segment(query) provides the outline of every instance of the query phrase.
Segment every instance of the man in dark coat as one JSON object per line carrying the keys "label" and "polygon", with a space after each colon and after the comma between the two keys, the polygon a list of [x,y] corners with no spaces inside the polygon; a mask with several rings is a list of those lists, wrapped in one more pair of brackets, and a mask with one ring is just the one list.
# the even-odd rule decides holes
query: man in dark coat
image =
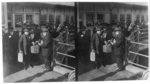
{"label": "man in dark coat", "polygon": [[3,42],[3,55],[4,61],[7,61],[8,60],[9,52],[9,34],[8,29],[4,29],[3,32],[3,40],[2,38]]}
{"label": "man in dark coat", "polygon": [[54,65],[53,64],[54,60],[53,53],[53,45],[54,47],[53,42],[54,42],[53,39],[54,38],[58,35],[60,35],[58,33],[60,28],[59,27],[56,31],[52,31],[50,32],[46,26],[41,26],[42,31],[41,36],[41,42],[39,44],[41,47],[41,56],[45,65],[45,68],[48,70],[52,70],[52,69]]}
{"label": "man in dark coat", "polygon": [[88,63],[90,56],[90,32],[86,31],[86,27],[83,26],[81,29],[81,30],[77,35],[77,42],[76,40],[77,46],[76,44],[77,48],[77,54],[80,62],[81,61],[83,63]]}
{"label": "man in dark coat", "polygon": [[43,61],[45,65],[45,68],[48,69],[49,69],[51,65],[52,55],[53,55],[52,52],[53,52],[52,47],[53,46],[52,43],[53,45],[52,41],[52,37],[49,32],[47,28],[44,26],[42,26],[41,29],[42,29],[41,38],[41,43],[40,41],[41,49],[41,56]]}
{"label": "man in dark coat", "polygon": [[11,52],[12,62],[15,63],[17,62],[17,58],[18,48],[19,36],[19,32],[18,31],[14,31],[13,28],[8,29],[10,30],[10,36],[9,34],[10,39],[9,43],[10,41],[10,46]]}
{"label": "man in dark coat", "polygon": [[124,70],[124,64],[123,66],[125,55],[125,51],[124,53],[125,49],[125,37],[123,31],[122,31],[120,26],[119,26],[115,27],[115,28],[113,32],[113,37],[114,39],[112,45],[113,43],[112,51],[113,55],[112,53],[113,57],[114,59],[115,57],[115,61],[117,62],[117,65],[119,69],[117,70],[121,71],[119,70]]}

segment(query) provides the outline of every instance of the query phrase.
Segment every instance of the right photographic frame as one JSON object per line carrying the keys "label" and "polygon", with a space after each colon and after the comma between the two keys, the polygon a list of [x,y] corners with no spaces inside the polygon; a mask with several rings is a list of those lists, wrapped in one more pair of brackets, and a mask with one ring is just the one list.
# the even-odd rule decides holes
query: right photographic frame
{"label": "right photographic frame", "polygon": [[76,3],[77,13],[77,25],[76,46],[77,54],[76,52],[78,62],[77,69],[77,80],[80,81],[99,81],[120,80],[144,80],[148,79],[149,75],[148,66],[149,62],[148,45],[148,2],[78,2]]}

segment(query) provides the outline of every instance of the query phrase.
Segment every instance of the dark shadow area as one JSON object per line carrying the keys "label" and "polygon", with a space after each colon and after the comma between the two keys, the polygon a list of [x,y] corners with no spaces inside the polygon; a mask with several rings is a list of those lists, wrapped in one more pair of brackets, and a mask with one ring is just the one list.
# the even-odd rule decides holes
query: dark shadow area
{"label": "dark shadow area", "polygon": [[[68,65],[73,67],[77,66],[75,65],[76,63],[76,59],[72,58],[69,58],[68,56]],[[76,53],[75,54],[75,49],[71,50],[66,53],[75,57]]]}
{"label": "dark shadow area", "polygon": [[95,64],[92,62],[85,63],[81,62],[79,62],[78,65],[78,76],[92,70],[95,68]]}
{"label": "dark shadow area", "polygon": [[[139,64],[143,65],[148,67],[148,63],[149,63],[148,59],[145,57],[143,57],[139,55],[138,58],[139,56]],[[148,48],[146,49],[144,49],[138,52],[141,54],[148,55]]]}
{"label": "dark shadow area", "polygon": [[103,81],[108,77],[112,76],[118,72],[119,71],[114,71],[116,72],[111,72],[103,76],[101,76],[91,80],[92,81]]}
{"label": "dark shadow area", "polygon": [[[9,61],[8,59],[4,59],[3,62],[3,76],[5,77],[12,74],[22,70],[24,69],[24,67],[23,63],[16,62],[18,61],[16,59],[14,60]],[[33,59],[32,64],[35,66],[43,64],[42,63],[39,57],[40,56],[35,56],[37,55],[33,56],[32,57],[32,61]],[[16,56],[16,58],[17,58],[17,57]]]}
{"label": "dark shadow area", "polygon": [[23,69],[23,64],[19,63],[11,63],[4,61],[3,64],[3,76],[5,77],[12,74],[17,72]]}
{"label": "dark shadow area", "polygon": [[29,77],[26,78],[21,80],[15,82],[29,82],[33,80],[34,78],[42,76],[42,75],[47,72],[49,71],[45,71],[41,73],[37,73],[36,75]]}

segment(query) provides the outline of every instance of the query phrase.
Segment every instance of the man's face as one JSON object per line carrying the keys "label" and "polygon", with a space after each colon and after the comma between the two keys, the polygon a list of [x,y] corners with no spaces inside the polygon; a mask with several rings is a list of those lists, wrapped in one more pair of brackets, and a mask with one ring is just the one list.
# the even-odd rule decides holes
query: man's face
{"label": "man's face", "polygon": [[43,32],[43,36],[46,36],[47,32]]}
{"label": "man's face", "polygon": [[25,35],[29,35],[29,32],[27,31],[24,32]]}

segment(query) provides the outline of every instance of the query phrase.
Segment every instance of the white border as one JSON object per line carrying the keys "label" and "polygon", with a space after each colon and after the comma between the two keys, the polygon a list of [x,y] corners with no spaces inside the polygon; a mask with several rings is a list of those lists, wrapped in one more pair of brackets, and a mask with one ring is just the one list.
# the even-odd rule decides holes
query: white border
{"label": "white border", "polygon": [[[55,1],[51,0],[1,0],[0,2],[59,2],[57,1],[62,2],[148,2],[148,7],[149,5],[149,0],[53,0]],[[73,83],[78,84],[76,83],[82,84],[80,83],[89,84],[89,83],[96,84],[150,84],[150,80],[141,80],[143,81],[137,80],[138,81],[134,80],[136,81],[103,81],[89,82],[91,81],[85,82],[48,82],[53,84],[54,83],[58,84],[56,83],[63,83],[61,84],[65,83],[64,84],[68,83],[75,84]],[[3,83],[3,70],[2,61],[3,63],[2,56],[2,49],[0,49],[0,83]],[[0,48],[2,48],[2,31],[1,33],[2,29],[2,24],[0,24]],[[2,23],[2,21],[1,16],[2,18],[1,11],[0,14],[0,23]],[[0,12],[1,10],[1,5],[0,7]],[[147,19],[150,21],[150,18]],[[149,7],[148,10],[149,11],[150,11]],[[150,28],[148,31],[150,32]],[[31,82],[34,84],[36,83]],[[149,36],[150,38],[150,33]],[[150,53],[150,48],[149,51]],[[150,14],[148,11],[149,14],[148,15]]]}

